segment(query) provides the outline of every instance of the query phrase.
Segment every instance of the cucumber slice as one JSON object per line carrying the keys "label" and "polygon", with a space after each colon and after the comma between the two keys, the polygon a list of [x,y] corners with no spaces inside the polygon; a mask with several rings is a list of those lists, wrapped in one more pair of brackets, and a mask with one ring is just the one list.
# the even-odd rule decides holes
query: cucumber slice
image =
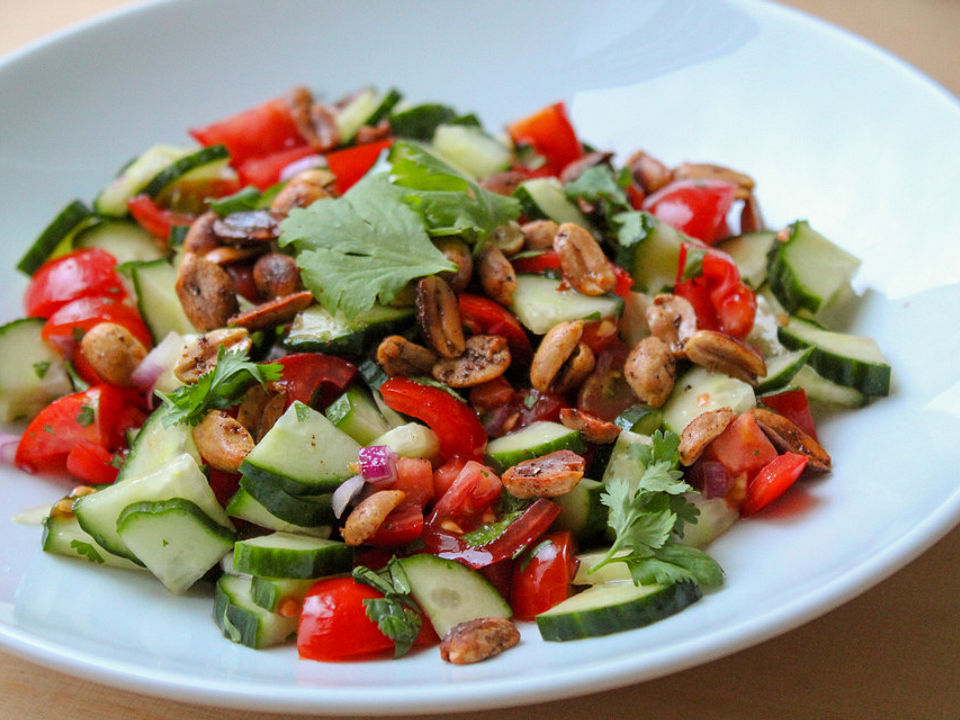
{"label": "cucumber slice", "polygon": [[[330,536],[332,529],[329,525],[319,525],[311,527],[298,525],[282,520],[272,513],[261,503],[248,492],[241,487],[232,497],[226,507],[227,514],[231,517],[244,520],[265,529],[325,538]],[[332,510],[329,516],[333,519]]]}
{"label": "cucumber slice", "polygon": [[511,150],[498,140],[477,127],[462,125],[444,125],[437,126],[432,139],[432,146],[441,157],[475,178],[485,177],[509,168],[512,158]]}
{"label": "cucumber slice", "polygon": [[718,244],[717,248],[729,254],[737,266],[742,280],[754,290],[758,289],[766,280],[769,254],[771,249],[776,241],[776,233],[772,231],[757,231],[727,239]]}
{"label": "cucumber slice", "polygon": [[839,247],[811,228],[807,221],[798,221],[792,224],[788,241],[773,246],[769,260],[768,281],[773,292],[788,312],[792,313],[802,308],[812,313],[816,313],[827,306],[849,288],[850,281],[860,265],[859,259]]}
{"label": "cucumber slice", "polygon": [[73,509],[82,529],[93,537],[100,546],[109,551],[140,563],[133,551],[129,549],[117,532],[117,521],[124,509],[134,503],[182,498],[193,502],[210,518],[226,528],[233,529],[230,520],[218,502],[205,477],[194,459],[185,453],[177,457],[151,474],[125,482],[108,486],[93,494],[84,496],[75,501]]}
{"label": "cucumber slice", "polygon": [[707,499],[699,493],[685,493],[684,498],[698,509],[699,513],[697,521],[694,525],[687,524],[683,526],[683,538],[676,538],[683,544],[699,548],[703,548],[730,528],[739,518],[739,510],[735,507],[731,507],[724,498],[720,497]]}
{"label": "cucumber slice", "polygon": [[539,421],[519,430],[508,434],[489,442],[486,449],[486,460],[499,472],[511,467],[524,460],[540,457],[559,450],[567,449],[579,453],[584,452],[586,446],[579,432],[566,427],[558,423],[547,421]]}
{"label": "cucumber slice", "polygon": [[575,204],[567,198],[562,182],[555,178],[535,178],[521,183],[513,193],[513,197],[517,198],[521,205],[521,213],[530,220],[549,219],[561,224],[569,221],[593,232],[593,225]]}
{"label": "cucumber slice", "polygon": [[622,236],[615,260],[616,264],[630,272],[634,280],[634,290],[652,295],[671,291],[676,279],[681,247],[685,243],[695,247],[703,247],[701,243],[658,220],[653,216],[645,212],[639,214],[639,220],[636,224],[636,234],[627,241]]}
{"label": "cucumber slice", "polygon": [[391,427],[381,413],[370,394],[359,388],[355,387],[347,390],[330,405],[325,412],[326,417],[340,430],[344,432],[361,445],[369,445],[378,437],[389,431]]}
{"label": "cucumber slice", "polygon": [[181,498],[172,498],[167,500],[138,502],[126,507],[117,519],[117,533],[128,548],[163,584],[171,593],[179,594],[187,590],[231,550],[235,535],[234,531],[212,520],[194,502]]}
{"label": "cucumber slice", "polygon": [[72,392],[73,388],[63,358],[43,341],[42,332],[45,322],[43,318],[25,318],[10,322],[0,327],[0,421],[9,422],[31,419],[54,400]]}
{"label": "cucumber slice", "polygon": [[479,618],[492,617],[510,618],[512,614],[510,606],[488,580],[480,573],[457,562],[427,554],[420,554],[398,560],[408,579],[412,596],[431,622],[435,631],[441,638],[452,628],[460,623]]}
{"label": "cucumber slice", "polygon": [[[333,490],[345,479],[353,475],[348,465],[357,460],[360,444],[338,429],[322,414],[298,401],[293,403],[248,455],[241,466],[241,472],[248,479],[265,479],[274,481],[275,485],[288,493],[296,495],[313,495]],[[274,512],[269,504],[263,503]]]}
{"label": "cucumber slice", "polygon": [[661,410],[645,404],[638,404],[624,410],[613,422],[622,429],[643,435],[651,435],[662,425],[663,415]]}
{"label": "cucumber slice", "polygon": [[645,626],[679,612],[700,598],[702,594],[698,586],[691,582],[681,582],[670,585],[655,585],[637,586],[630,582],[612,582],[594,586],[564,601],[536,617],[537,626],[544,640],[551,641],[562,641],[606,635]]}
{"label": "cucumber slice", "polygon": [[426,426],[411,422],[392,429],[375,439],[369,445],[386,445],[395,451],[398,455],[406,457],[431,459],[439,457],[439,441],[435,432]]}
{"label": "cucumber slice", "polygon": [[236,572],[272,578],[310,579],[350,571],[353,560],[353,549],[342,542],[281,532],[271,534],[237,542],[234,548],[233,568]]}
{"label": "cucumber slice", "polygon": [[176,271],[172,265],[165,260],[161,259],[135,265],[133,269],[133,277],[140,314],[150,331],[155,343],[160,343],[171,331],[181,335],[198,333],[185,314],[175,291]]}
{"label": "cucumber slice", "polygon": [[517,284],[511,308],[523,325],[537,335],[543,335],[559,323],[572,320],[586,319],[617,318],[623,309],[623,300],[615,295],[587,296],[570,289],[564,289],[561,281],[544,276],[527,274],[517,275]]}
{"label": "cucumber slice", "polygon": [[767,371],[766,375],[758,379],[756,393],[768,393],[786,387],[797,373],[807,362],[813,350],[811,347],[766,358],[765,360]]}
{"label": "cucumber slice", "polygon": [[271,578],[253,575],[250,590],[251,598],[254,603],[268,611],[276,612],[281,603],[287,600],[293,600],[301,605],[310,587],[321,578],[298,579],[288,578]]}
{"label": "cucumber slice", "polygon": [[189,178],[206,177],[218,177],[229,158],[229,154],[225,145],[210,145],[175,160],[153,176],[140,192],[154,198],[174,183]]}
{"label": "cucumber slice", "polygon": [[864,406],[868,400],[867,396],[858,390],[835,383],[818,374],[810,365],[806,365],[794,376],[792,384],[804,390],[809,399],[844,407],[855,408]]}
{"label": "cucumber slice", "polygon": [[151,180],[176,161],[195,152],[196,147],[180,147],[165,145],[157,145],[150,148],[123,169],[114,180],[103,189],[94,202],[94,208],[101,216],[122,218],[128,214],[127,200],[143,191]]}
{"label": "cucumber slice", "polygon": [[63,209],[39,235],[18,262],[16,268],[27,275],[32,275],[48,260],[67,253],[72,247],[72,240],[75,235],[96,220],[92,212],[83,202],[75,200]]}
{"label": "cucumber slice", "polygon": [[313,305],[296,316],[284,341],[284,347],[292,352],[313,352],[360,355],[385,336],[401,332],[411,326],[414,318],[414,308],[400,307],[373,306],[360,320],[350,321],[332,315],[320,305]]}
{"label": "cucumber slice", "polygon": [[318,527],[328,525],[336,520],[332,510],[331,494],[304,496],[294,495],[288,492],[272,477],[257,477],[241,476],[240,489],[244,491],[256,501],[271,515],[280,521],[301,527]]}
{"label": "cucumber slice", "polygon": [[113,554],[100,547],[92,537],[82,530],[75,516],[59,517],[47,516],[42,521],[43,531],[41,541],[43,551],[111,567],[143,570],[146,569],[124,557]]}
{"label": "cucumber slice", "polygon": [[608,526],[608,508],[601,502],[600,497],[605,487],[604,483],[584,477],[571,492],[552,499],[561,506],[561,512],[553,524],[552,529],[572,531],[579,547],[586,547],[603,540]]}
{"label": "cucumber slice", "polygon": [[75,244],[77,248],[98,247],[108,252],[121,264],[132,262],[147,262],[165,258],[167,253],[157,242],[152,235],[135,223],[124,221],[103,221],[81,232],[76,237]]}
{"label": "cucumber slice", "polygon": [[646,309],[652,305],[652,297],[643,293],[630,291],[624,301],[624,307],[618,328],[620,338],[631,348],[635,347],[639,342],[651,334],[646,319]]}
{"label": "cucumber slice", "polygon": [[634,490],[634,485],[644,473],[646,466],[639,456],[632,448],[637,444],[652,445],[652,439],[644,434],[635,433],[629,430],[623,430],[618,437],[613,448],[602,479],[605,485],[615,479],[625,480]]}
{"label": "cucumber slice", "polygon": [[690,421],[704,413],[726,407],[739,414],[753,408],[756,404],[754,390],[749,384],[720,373],[712,373],[700,367],[694,367],[677,379],[674,389],[663,408],[663,422],[666,427],[679,435]]}
{"label": "cucumber slice", "polygon": [[828,331],[811,322],[792,316],[786,326],[780,328],[779,335],[781,342],[792,350],[812,348],[808,363],[821,376],[840,385],[850,387],[868,396],[886,396],[889,392],[891,369],[873,338]]}
{"label": "cucumber slice", "polygon": [[299,620],[298,616],[286,617],[269,611],[257,605],[252,599],[251,590],[252,578],[245,576],[224,574],[217,582],[214,600],[214,620],[225,636],[232,641],[252,648],[259,649],[286,643],[295,637]]}
{"label": "cucumber slice", "polygon": [[159,408],[148,417],[132,444],[129,452],[115,482],[122,482],[145,476],[157,471],[175,458],[186,453],[199,465],[203,464],[193,439],[191,426],[179,424],[166,427],[163,422],[166,415],[164,408]]}
{"label": "cucumber slice", "polygon": [[395,88],[382,95],[377,93],[375,89],[368,87],[362,89],[353,95],[335,114],[334,120],[338,130],[341,144],[345,145],[351,142],[360,128],[367,125],[374,126],[387,116],[402,96]]}
{"label": "cucumber slice", "polygon": [[[605,565],[594,572],[590,572],[606,557],[609,548],[605,547],[577,554],[579,563],[572,584],[577,585],[601,585],[607,583],[621,581],[633,582],[629,567],[624,563],[616,562]],[[629,550],[623,550],[617,553],[617,557],[629,554]]]}

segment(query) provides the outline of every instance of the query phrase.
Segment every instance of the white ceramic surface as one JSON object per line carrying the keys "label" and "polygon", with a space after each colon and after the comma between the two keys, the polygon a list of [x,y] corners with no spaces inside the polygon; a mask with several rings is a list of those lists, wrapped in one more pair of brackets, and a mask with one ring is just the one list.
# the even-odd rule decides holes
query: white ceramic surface
{"label": "white ceramic surface", "polygon": [[196,702],[279,711],[374,714],[471,709],[559,698],[648,679],[710,660],[790,629],[842,603],[893,572],[942,536],[960,517],[958,421],[960,334],[951,320],[960,301],[960,209],[953,190],[960,185],[960,107],[955,99],[901,63],[840,31],[779,7],[747,1],[575,2],[290,2],[233,1],[157,3],[86,25],[7,58],[0,65],[0,225],[4,246],[2,319],[15,318],[25,281],[10,269],[31,238],[71,197],[89,198],[124,160],[156,141],[184,141],[184,129],[222,117],[303,83],[334,96],[365,82],[399,86],[412,98],[444,100],[477,112],[491,128],[557,99],[566,99],[582,138],[623,153],[642,146],[671,163],[686,159],[725,162],[754,174],[769,222],[777,226],[800,216],[865,260],[856,288],[864,295],[851,327],[877,339],[894,367],[893,396],[856,413],[832,415],[820,427],[837,469],[755,519],[738,525],[712,548],[727,573],[727,586],[674,618],[639,631],[574,643],[544,645],[533,626],[524,626],[522,645],[492,662],[460,668],[441,663],[434,650],[394,661],[331,665],[298,661],[292,647],[256,653],[223,640],[211,619],[211,600],[199,594],[172,600],[158,583],[134,573],[102,571],[39,551],[39,529],[9,522],[16,511],[60,497],[62,483],[0,471],[0,640],[7,649],[58,669],[116,686]]}

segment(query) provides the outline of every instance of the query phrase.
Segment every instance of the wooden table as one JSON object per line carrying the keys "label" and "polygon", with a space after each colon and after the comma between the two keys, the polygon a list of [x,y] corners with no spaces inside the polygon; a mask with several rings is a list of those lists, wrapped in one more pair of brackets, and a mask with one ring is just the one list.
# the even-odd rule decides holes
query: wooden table
{"label": "wooden table", "polygon": [[[505,720],[565,720],[575,718],[695,718],[699,720],[759,718],[845,720],[860,718],[910,720],[960,717],[960,529],[956,529],[914,563],[854,601],[790,633],[718,661],[654,681],[596,695],[520,708],[447,716]],[[960,95],[960,0],[788,0],[788,4],[828,19],[865,36],[911,62],[953,92]],[[151,698],[98,686],[38,666],[0,652],[0,720],[63,718],[196,720],[226,717],[239,720],[268,717],[261,713],[226,711]],[[4,0],[0,39],[0,55],[69,24],[116,7],[132,4],[131,0]]]}

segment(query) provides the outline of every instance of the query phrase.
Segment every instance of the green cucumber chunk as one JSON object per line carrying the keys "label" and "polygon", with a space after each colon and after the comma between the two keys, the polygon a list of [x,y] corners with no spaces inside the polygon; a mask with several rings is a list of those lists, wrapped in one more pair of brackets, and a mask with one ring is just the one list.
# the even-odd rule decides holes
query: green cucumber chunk
{"label": "green cucumber chunk", "polygon": [[561,182],[555,178],[535,178],[521,183],[512,195],[520,201],[522,214],[530,220],[543,219],[553,220],[559,224],[570,222],[592,231],[594,227],[578,207],[567,198],[565,190]]}
{"label": "green cucumber chunk", "polygon": [[776,240],[776,233],[772,231],[757,231],[726,239],[719,243],[716,247],[731,256],[737,266],[742,280],[754,290],[758,289],[766,280],[769,254]]}
{"label": "green cucumber chunk", "polygon": [[804,365],[793,378],[792,384],[804,390],[809,399],[829,404],[852,408],[862,407],[867,403],[868,397],[860,391],[854,388],[840,385],[822,376],[809,365]]}
{"label": "green cucumber chunk", "polygon": [[670,585],[647,585],[637,586],[630,582],[621,581],[592,586],[580,593],[571,597],[536,617],[537,626],[543,639],[549,641],[562,641],[606,635],[645,626],[679,612],[700,598],[702,594],[698,586],[691,582],[680,582]]}
{"label": "green cucumber chunk", "polygon": [[[632,576],[628,566],[621,562],[612,562],[594,571],[594,568],[600,564],[606,556],[610,548],[605,547],[580,553],[576,556],[579,562],[572,584],[577,585],[601,585],[605,583],[620,581],[632,582]],[[621,557],[629,554],[630,550],[621,550],[614,557]]]}
{"label": "green cucumber chunk", "polygon": [[203,464],[193,439],[192,427],[184,424],[165,425],[166,411],[162,406],[152,413],[147,419],[131,445],[129,453],[118,475],[116,482],[122,482],[154,473],[175,458],[186,453],[199,465]]}
{"label": "green cucumber chunk", "polygon": [[623,411],[614,421],[616,425],[625,430],[644,435],[651,435],[662,425],[663,415],[661,410],[645,404],[639,404],[630,407]]}
{"label": "green cucumber chunk", "polygon": [[600,500],[605,487],[604,483],[584,477],[570,492],[552,499],[561,507],[561,512],[552,525],[553,530],[569,530],[576,539],[579,547],[586,547],[603,541],[608,525],[608,509]]}
{"label": "green cucumber chunk", "polygon": [[558,423],[549,421],[538,421],[517,431],[508,434],[489,442],[486,449],[486,459],[497,471],[501,472],[524,460],[536,458],[564,449],[579,453],[584,452],[586,446],[579,432],[566,427]]}
{"label": "green cucumber chunk", "polygon": [[224,636],[234,642],[256,649],[260,649],[286,643],[295,637],[299,620],[298,616],[286,617],[269,611],[261,607],[254,602],[251,595],[252,578],[245,576],[225,574],[217,582],[214,600],[214,619]]}
{"label": "green cucumber chunk", "polygon": [[235,532],[209,518],[203,510],[191,501],[181,498],[172,498],[167,500],[137,502],[125,507],[117,520],[117,533],[129,549],[162,583],[172,594],[179,594],[187,590],[230,551],[233,545]]}
{"label": "green cucumber chunk", "polygon": [[731,507],[723,497],[705,498],[701,493],[685,493],[684,498],[695,506],[699,512],[697,522],[693,524],[684,524],[682,537],[676,539],[683,544],[702,549],[730,528],[739,518],[739,510],[735,507]]}
{"label": "green cucumber chunk", "polygon": [[319,305],[313,305],[297,315],[291,325],[283,345],[292,352],[315,352],[360,355],[385,336],[403,331],[413,323],[414,308],[376,305],[364,314],[362,318],[352,321],[333,315]]}
{"label": "green cucumber chunk", "polygon": [[239,484],[241,489],[258,503],[271,515],[281,521],[295,526],[317,528],[328,525],[335,521],[331,501],[331,494],[307,495],[294,495],[287,491],[284,484],[275,477],[266,475],[254,476],[242,475]]}
{"label": "green cucumber chunk", "polygon": [[[265,529],[325,538],[330,536],[332,528],[328,525],[302,526],[283,520],[272,513],[258,500],[241,486],[227,503],[226,512],[230,517],[244,520]],[[314,514],[314,519],[321,514],[327,518],[327,513],[319,510]],[[328,516],[333,519],[332,510]]]}
{"label": "green cucumber chunk", "polygon": [[108,220],[99,223],[79,233],[74,241],[77,248],[99,247],[112,255],[119,265],[130,262],[148,262],[165,258],[167,254],[165,249],[158,243],[152,235],[135,223],[121,220],[112,221]]}
{"label": "green cucumber chunk", "polygon": [[712,373],[700,367],[693,367],[677,379],[672,393],[663,407],[663,422],[666,427],[679,435],[690,421],[704,413],[726,407],[739,414],[755,407],[756,401],[753,387],[744,382],[721,373]]}
{"label": "green cucumber chunk", "polygon": [[758,378],[758,383],[756,387],[756,393],[766,393],[773,392],[787,386],[794,377],[807,362],[814,349],[806,348],[765,358],[765,362],[767,371],[765,376]]}
{"label": "green cucumber chunk", "polygon": [[175,285],[177,272],[173,266],[164,259],[133,265],[133,277],[139,311],[156,344],[160,342],[172,331],[180,335],[195,334],[197,331],[187,317],[175,291]]}
{"label": "green cucumber chunk", "polygon": [[439,457],[439,440],[435,432],[428,427],[414,422],[410,422],[391,429],[371,442],[370,445],[384,445],[389,447],[399,455],[404,457],[432,459]]}
{"label": "green cucumber chunk", "polygon": [[43,519],[41,545],[42,551],[110,567],[144,570],[145,568],[124,557],[110,553],[97,544],[95,540],[81,528],[75,516],[58,517],[48,516]]}
{"label": "green cucumber chunk", "polygon": [[296,579],[292,578],[272,578],[253,575],[250,590],[251,598],[254,603],[268,611],[276,612],[281,603],[287,600],[293,600],[301,605],[309,589],[321,578]]}
{"label": "green cucumber chunk", "polygon": [[479,572],[454,561],[427,554],[418,554],[398,560],[409,581],[412,596],[428,618],[437,634],[442,638],[451,628],[463,622],[480,618],[493,617],[509,618],[513,614],[510,606],[488,580]]}
{"label": "green cucumber chunk", "polygon": [[235,572],[274,578],[309,579],[351,571],[354,550],[343,542],[282,532],[276,532],[271,534],[236,542],[234,549],[233,565]]}
{"label": "green cucumber chunk", "polygon": [[25,318],[10,322],[0,327],[0,420],[7,422],[30,420],[54,400],[71,393],[73,389],[63,358],[43,341],[42,334],[45,320],[41,318]]}
{"label": "green cucumber chunk", "polygon": [[327,407],[325,415],[335,427],[344,432],[361,445],[369,445],[378,437],[389,431],[391,427],[380,411],[370,394],[361,388],[351,387]]}
{"label": "green cucumber chunk", "polygon": [[432,143],[433,149],[445,160],[475,178],[482,178],[510,168],[512,157],[512,151],[501,142],[488,134],[481,128],[466,125],[444,124],[438,126],[433,134]]}
{"label": "green cucumber chunk", "polygon": [[30,247],[17,263],[17,269],[28,275],[32,275],[48,260],[67,253],[72,249],[72,241],[75,235],[95,221],[92,211],[82,202],[75,200],[61,210],[58,214],[33,242]]}
{"label": "green cucumber chunk", "polygon": [[633,230],[628,236],[625,228],[620,234],[620,242],[615,263],[629,272],[634,280],[634,290],[652,295],[672,291],[676,278],[682,244],[687,244],[693,247],[703,247],[702,243],[684,234],[646,212],[618,214],[614,219],[630,220],[624,227]]}
{"label": "green cucumber chunk", "polygon": [[394,88],[383,94],[379,94],[373,87],[366,87],[354,94],[335,114],[334,120],[338,130],[341,144],[349,144],[362,126],[374,126],[388,116],[393,107],[401,100],[401,94]]}
{"label": "green cucumber chunk", "polygon": [[536,335],[543,335],[556,325],[562,322],[574,320],[590,320],[618,317],[623,309],[623,300],[615,295],[587,296],[570,289],[565,289],[562,281],[539,275],[523,274],[517,276],[517,287],[515,291],[511,308],[523,325]]}
{"label": "green cucumber chunk", "polygon": [[194,152],[176,159],[151,178],[140,192],[154,198],[179,180],[214,178],[218,177],[229,159],[229,154],[225,145],[212,145],[198,149]]}
{"label": "green cucumber chunk", "polygon": [[122,169],[120,173],[103,189],[94,202],[94,208],[100,216],[121,218],[128,214],[127,200],[140,193],[154,177],[178,160],[195,152],[196,147],[181,147],[166,145],[155,145],[147,150],[141,155]]}
{"label": "green cucumber chunk", "polygon": [[648,435],[633,432],[629,430],[622,430],[615,442],[602,479],[604,485],[615,479],[625,480],[633,490],[636,483],[643,474],[646,467],[638,452],[634,448],[638,445],[652,446],[652,439]]}

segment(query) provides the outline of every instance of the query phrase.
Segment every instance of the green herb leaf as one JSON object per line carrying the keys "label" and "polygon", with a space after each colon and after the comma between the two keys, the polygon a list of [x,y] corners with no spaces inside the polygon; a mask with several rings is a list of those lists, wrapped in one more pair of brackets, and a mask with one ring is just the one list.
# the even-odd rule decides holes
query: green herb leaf
{"label": "green herb leaf", "polygon": [[256,188],[252,186],[248,186],[228,196],[223,197],[210,200],[208,204],[210,209],[222,217],[237,212],[246,211],[250,211],[258,209],[262,197],[260,191]]}
{"label": "green herb leaf", "polygon": [[77,372],[72,363],[68,361],[65,365],[66,372],[71,381],[73,387],[76,392],[82,392],[88,390],[91,386],[83,380]]}
{"label": "green herb leaf", "polygon": [[334,314],[341,313],[349,320],[356,320],[378,303],[388,304],[413,279],[457,268],[429,241],[421,217],[402,200],[403,191],[391,185],[386,175],[382,173],[365,178],[341,198],[319,200],[306,209],[294,209],[281,225],[280,246],[294,244],[304,284],[327,310]]}
{"label": "green herb leaf", "polygon": [[79,556],[84,557],[90,561],[99,564],[103,564],[105,561],[98,551],[89,543],[78,540],[72,540],[70,543],[70,547],[76,551]]}
{"label": "green herb leaf", "polygon": [[51,425],[47,424],[43,424],[42,426],[42,430],[47,433],[55,436],[55,432]]}
{"label": "green herb leaf", "polygon": [[251,362],[244,351],[228,351],[221,345],[218,350],[216,366],[200,376],[195,384],[186,385],[168,393],[157,392],[164,405],[163,423],[165,427],[181,423],[191,425],[198,424],[208,410],[229,408],[238,403],[246,391],[253,383],[258,382],[264,385],[268,382],[282,379],[282,367],[279,363],[259,364]]}
{"label": "green herb leaf", "polygon": [[354,568],[352,576],[356,582],[368,585],[383,594],[384,598],[365,599],[363,603],[368,617],[371,621],[376,622],[380,631],[394,642],[395,652],[394,657],[399,658],[408,652],[419,633],[422,623],[419,608],[410,596],[410,583],[401,565],[395,557],[390,560],[385,568],[378,572],[361,565]]}
{"label": "green herb leaf", "polygon": [[39,379],[43,379],[45,376],[51,364],[49,361],[40,361],[33,364],[33,368],[35,373]]}
{"label": "green herb leaf", "polygon": [[81,406],[80,411],[76,417],[76,421],[80,426],[86,427],[92,424],[95,419],[95,412],[93,408],[88,406]]}
{"label": "green herb leaf", "polygon": [[480,547],[488,544],[499,538],[506,530],[522,513],[522,509],[516,509],[502,515],[498,520],[483,524],[470,532],[464,534],[459,538],[462,542],[471,547]]}
{"label": "green herb leaf", "polygon": [[603,205],[604,213],[608,215],[630,210],[630,205],[625,192],[619,178],[615,177],[612,169],[608,165],[600,164],[589,168],[574,180],[566,184],[565,191],[567,198],[575,202],[580,198],[592,205]]}

